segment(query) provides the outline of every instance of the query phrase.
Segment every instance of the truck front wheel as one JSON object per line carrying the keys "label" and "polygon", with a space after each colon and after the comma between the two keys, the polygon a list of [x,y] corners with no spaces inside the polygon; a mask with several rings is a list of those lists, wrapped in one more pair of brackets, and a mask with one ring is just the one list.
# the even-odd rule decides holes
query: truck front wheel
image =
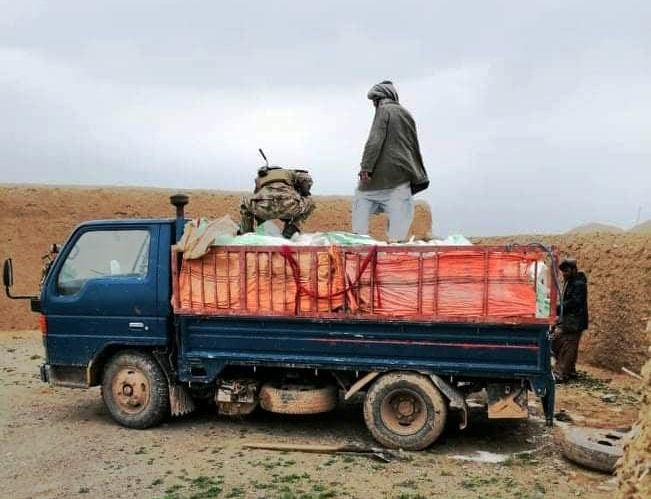
{"label": "truck front wheel", "polygon": [[407,450],[421,450],[432,444],[441,434],[445,425],[447,414],[447,405],[441,393],[426,376],[414,373],[402,372],[384,374],[371,386],[366,395],[364,405],[364,417],[367,427],[377,441],[389,448],[399,448]]}
{"label": "truck front wheel", "polygon": [[152,356],[144,353],[133,351],[125,351],[117,354],[109,360],[104,370],[102,386],[102,396],[105,404],[113,418],[122,425],[131,428],[142,429],[157,425],[169,414],[169,390],[166,377],[160,366]]}

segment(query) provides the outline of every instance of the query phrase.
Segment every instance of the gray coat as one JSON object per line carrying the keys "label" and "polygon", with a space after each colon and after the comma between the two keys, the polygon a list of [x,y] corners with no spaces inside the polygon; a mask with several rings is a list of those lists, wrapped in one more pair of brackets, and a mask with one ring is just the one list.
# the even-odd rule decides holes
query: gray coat
{"label": "gray coat", "polygon": [[363,191],[387,189],[393,188],[401,184],[409,182],[413,193],[426,189],[429,182],[420,152],[415,123],[408,111],[399,104],[397,92],[390,82],[384,82],[374,86],[368,93],[368,98],[377,103],[375,116],[364,151],[361,163],[361,170],[369,172],[371,181],[363,186],[360,182],[359,189]]}

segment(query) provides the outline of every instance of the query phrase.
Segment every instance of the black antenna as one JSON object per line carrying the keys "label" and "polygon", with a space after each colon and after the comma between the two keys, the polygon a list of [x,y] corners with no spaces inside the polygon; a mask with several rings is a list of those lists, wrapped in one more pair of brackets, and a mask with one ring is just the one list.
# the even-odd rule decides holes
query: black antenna
{"label": "black antenna", "polygon": [[266,156],[261,148],[258,149],[258,150],[260,154],[263,158],[265,161],[267,168],[269,165],[269,163]]}

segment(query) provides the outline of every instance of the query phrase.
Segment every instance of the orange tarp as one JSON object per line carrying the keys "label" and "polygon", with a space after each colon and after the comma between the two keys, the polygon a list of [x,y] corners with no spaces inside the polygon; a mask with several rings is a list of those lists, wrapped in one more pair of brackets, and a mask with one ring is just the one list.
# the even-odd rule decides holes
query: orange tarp
{"label": "orange tarp", "polygon": [[201,258],[182,261],[175,299],[176,312],[206,314],[235,313],[315,316],[326,313],[404,318],[415,317],[436,319],[442,317],[493,320],[512,318],[536,318],[536,291],[530,265],[544,256],[537,252],[487,250],[481,247],[456,248],[432,247],[410,247],[403,250],[383,247],[338,247],[322,248],[300,247],[257,247],[216,246]]}
{"label": "orange tarp", "polygon": [[[184,260],[179,279],[180,301],[181,308],[211,312],[222,310],[294,313],[296,307],[297,281],[298,276],[299,287],[303,287],[311,293],[299,292],[300,310],[314,311],[314,301],[319,312],[339,309],[343,304],[343,276],[341,263],[337,263],[337,255],[327,251],[300,254],[297,261],[299,271],[296,275],[286,258],[278,252],[256,252],[242,253],[213,247],[207,254],[198,259]],[[315,274],[317,286],[311,285]],[[243,297],[241,292],[243,283],[246,290]],[[244,277],[240,270],[245,267]]]}
{"label": "orange tarp", "polygon": [[[535,288],[527,276],[528,260],[521,254],[514,254],[493,252],[487,257],[488,273],[484,276],[485,256],[475,251],[456,251],[433,254],[424,253],[420,264],[418,255],[397,253],[378,256],[374,312],[379,315],[398,316],[424,315],[429,316],[496,317],[534,317],[536,309]],[[362,287],[363,309],[367,309],[370,302],[370,284],[366,281]],[[419,266],[422,266],[422,285],[419,286]]]}

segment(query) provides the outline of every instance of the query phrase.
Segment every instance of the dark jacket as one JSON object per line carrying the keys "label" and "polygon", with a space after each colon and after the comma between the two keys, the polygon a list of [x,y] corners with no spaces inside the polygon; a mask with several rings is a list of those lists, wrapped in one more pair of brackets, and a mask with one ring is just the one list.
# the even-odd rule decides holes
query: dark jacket
{"label": "dark jacket", "polygon": [[588,307],[587,276],[582,272],[578,272],[575,276],[567,281],[564,286],[562,297],[562,306],[563,316],[560,321],[563,329],[569,332],[578,332],[587,329],[588,325]]}
{"label": "dark jacket", "polygon": [[369,93],[368,98],[379,102],[364,151],[361,163],[361,170],[369,172],[371,177],[371,181],[363,186],[360,182],[359,189],[364,191],[373,190],[390,189],[407,182],[411,184],[412,194],[428,188],[429,182],[420,152],[415,123],[408,111],[399,104],[396,90],[391,83],[381,83],[373,87]]}

